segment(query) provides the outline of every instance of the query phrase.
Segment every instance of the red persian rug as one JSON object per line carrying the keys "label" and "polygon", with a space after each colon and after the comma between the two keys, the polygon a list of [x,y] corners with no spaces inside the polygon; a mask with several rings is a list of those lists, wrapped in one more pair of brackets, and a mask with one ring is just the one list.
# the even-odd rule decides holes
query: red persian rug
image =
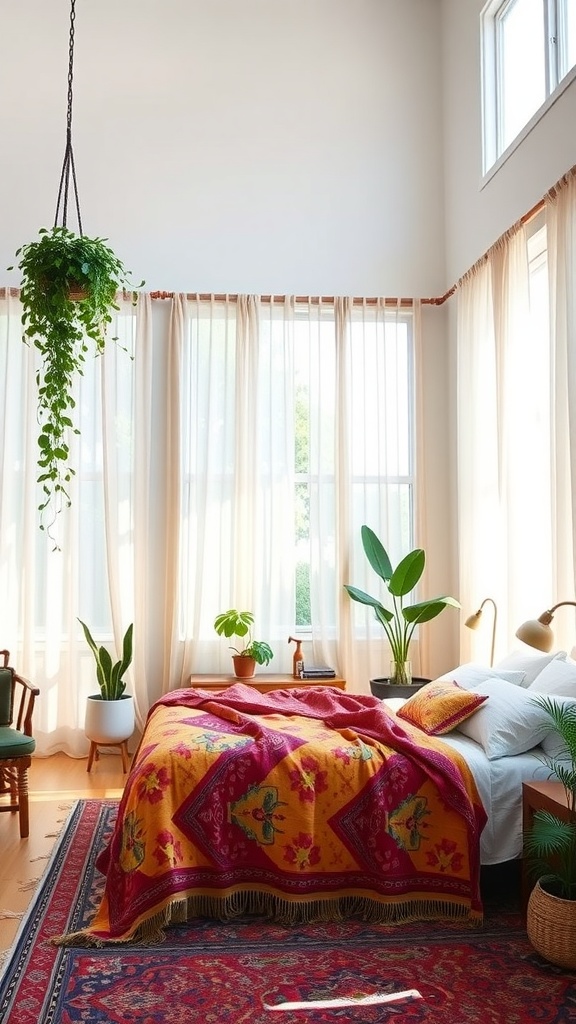
{"label": "red persian rug", "polygon": [[267,921],[245,920],[224,924],[204,920],[170,930],[164,943],[154,946],[120,945],[98,949],[56,947],[50,940],[53,935],[84,928],[91,918],[102,890],[102,880],[93,863],[109,832],[117,807],[113,802],[79,801],[66,824],[0,979],[0,1021],[5,1024],[177,1024],[228,1022],[232,1024],[363,1024],[400,1022],[439,1024],[576,1024],[576,979],[540,959],[529,944],[514,900],[487,898],[483,928],[454,924],[367,925],[360,921],[283,928]]}

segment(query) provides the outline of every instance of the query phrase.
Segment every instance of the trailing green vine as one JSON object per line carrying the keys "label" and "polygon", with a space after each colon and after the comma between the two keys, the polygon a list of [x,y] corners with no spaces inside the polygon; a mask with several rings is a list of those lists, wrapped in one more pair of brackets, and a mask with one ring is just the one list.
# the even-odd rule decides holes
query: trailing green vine
{"label": "trailing green vine", "polygon": [[[25,338],[33,343],[41,356],[41,366],[37,373],[39,434],[38,481],[42,486],[43,498],[39,506],[40,528],[44,529],[44,515],[51,506],[53,513],[52,523],[63,507],[70,505],[69,485],[75,471],[70,465],[69,431],[80,434],[72,419],[75,403],[72,392],[75,378],[83,374],[85,360],[90,349],[88,339],[93,342],[94,355],[103,354],[113,310],[119,309],[116,300],[118,291],[131,287],[128,272],[104,239],[77,235],[64,226],[55,226],[51,229],[40,229],[38,240],[25,244],[17,250],[18,266],[22,274],[20,297],[23,309],[22,320]],[[74,293],[80,289],[83,297],[77,298]]]}

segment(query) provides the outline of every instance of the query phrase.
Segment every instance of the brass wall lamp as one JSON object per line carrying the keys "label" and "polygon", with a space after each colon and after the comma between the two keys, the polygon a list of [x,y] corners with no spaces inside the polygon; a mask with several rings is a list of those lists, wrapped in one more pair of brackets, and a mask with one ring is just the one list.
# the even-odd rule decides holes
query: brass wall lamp
{"label": "brass wall lamp", "polygon": [[555,611],[560,607],[566,605],[576,607],[576,601],[562,601],[542,613],[537,620],[528,620],[519,627],[516,632],[516,637],[525,643],[534,648],[543,652],[548,653],[552,648],[554,641],[554,636],[550,626]]}
{"label": "brass wall lamp", "polygon": [[478,629],[482,618],[483,610],[484,606],[489,602],[493,607],[493,621],[491,645],[490,666],[493,666],[495,648],[495,644],[497,617],[497,607],[494,599],[487,597],[482,602],[480,606],[476,612],[468,617],[465,621],[465,626],[473,630]]}

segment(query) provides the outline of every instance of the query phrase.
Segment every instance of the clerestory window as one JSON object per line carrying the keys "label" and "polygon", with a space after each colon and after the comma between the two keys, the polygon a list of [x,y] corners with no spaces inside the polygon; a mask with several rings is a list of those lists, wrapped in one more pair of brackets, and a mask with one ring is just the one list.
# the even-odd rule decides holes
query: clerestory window
{"label": "clerestory window", "polygon": [[486,174],[514,144],[520,141],[576,75],[576,0],[489,0],[481,14],[483,97],[483,170]]}

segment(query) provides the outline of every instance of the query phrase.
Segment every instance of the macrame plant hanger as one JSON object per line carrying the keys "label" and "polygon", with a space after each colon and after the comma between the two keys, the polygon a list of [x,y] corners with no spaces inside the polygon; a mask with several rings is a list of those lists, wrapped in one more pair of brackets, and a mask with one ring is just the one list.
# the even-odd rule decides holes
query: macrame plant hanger
{"label": "macrame plant hanger", "polygon": [[75,28],[75,0],[71,0],[69,46],[68,86],[67,97],[67,116],[66,143],[58,194],[54,226],[57,227],[61,216],[62,227],[67,228],[67,223],[70,177],[72,175],[72,184],[78,224],[79,236],[83,235],[81,215],[72,142],[73,75]]}

